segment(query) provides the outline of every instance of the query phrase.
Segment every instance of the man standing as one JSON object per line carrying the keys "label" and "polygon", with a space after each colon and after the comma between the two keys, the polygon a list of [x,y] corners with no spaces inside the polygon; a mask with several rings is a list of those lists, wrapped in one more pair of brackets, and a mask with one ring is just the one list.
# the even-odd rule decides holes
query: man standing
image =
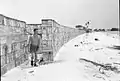
{"label": "man standing", "polygon": [[28,42],[28,44],[27,44],[29,47],[29,51],[31,54],[31,66],[38,66],[36,65],[37,59],[37,54],[36,54],[39,48],[40,43],[41,39],[41,38],[38,34],[38,29],[36,28],[32,31],[34,31],[34,34],[33,35],[29,37]]}

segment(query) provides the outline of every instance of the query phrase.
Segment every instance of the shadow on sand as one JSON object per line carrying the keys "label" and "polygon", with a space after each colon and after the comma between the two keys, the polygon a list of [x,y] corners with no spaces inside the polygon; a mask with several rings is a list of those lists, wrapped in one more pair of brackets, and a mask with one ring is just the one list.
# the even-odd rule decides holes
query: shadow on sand
{"label": "shadow on sand", "polygon": [[120,50],[120,46],[117,46],[115,45],[111,47],[107,47],[113,49]]}

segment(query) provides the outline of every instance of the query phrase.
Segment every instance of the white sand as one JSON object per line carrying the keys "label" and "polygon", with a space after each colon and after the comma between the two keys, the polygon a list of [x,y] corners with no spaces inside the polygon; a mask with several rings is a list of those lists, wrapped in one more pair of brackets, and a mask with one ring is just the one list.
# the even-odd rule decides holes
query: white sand
{"label": "white sand", "polygon": [[[85,61],[79,61],[80,58],[82,58],[101,64],[105,64],[109,63],[111,64],[116,63],[120,63],[120,50],[118,50],[107,48],[107,46],[118,45],[120,45],[119,40],[118,38],[114,38],[104,33],[99,33],[99,32],[97,33],[91,33],[87,35],[85,34],[79,36],[73,39],[64,45],[59,51],[54,59],[54,60],[58,62],[46,65],[43,65],[39,67],[25,69],[21,70],[19,66],[19,69],[17,66],[17,71],[14,69],[5,74],[4,77],[2,75],[2,81],[120,81],[120,73],[116,73],[112,71],[105,70],[101,69],[106,73],[104,74],[100,73],[99,68],[101,67],[97,66]],[[120,65],[116,65],[119,69],[120,71]],[[97,40],[99,41],[95,41],[95,38],[99,39]],[[76,48],[75,45],[78,45]],[[28,72],[32,71],[31,72],[31,73]],[[35,72],[32,72],[33,71]]]}

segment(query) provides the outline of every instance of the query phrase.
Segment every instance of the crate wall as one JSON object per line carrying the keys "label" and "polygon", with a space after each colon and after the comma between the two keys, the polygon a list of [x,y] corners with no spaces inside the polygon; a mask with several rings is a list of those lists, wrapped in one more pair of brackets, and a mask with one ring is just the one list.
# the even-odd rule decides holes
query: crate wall
{"label": "crate wall", "polygon": [[[60,48],[66,43],[73,38],[80,34],[84,32],[74,28],[72,28],[58,24],[57,22],[51,19],[44,19],[42,20],[42,24],[27,24],[23,21],[22,21],[15,19],[11,18],[1,15],[0,16],[0,26],[1,28],[5,27],[10,29],[11,32],[23,34],[24,32],[25,27],[27,31],[27,32],[32,33],[34,28],[38,28],[40,30],[39,33],[42,31],[42,42],[43,40],[42,44],[41,51],[44,51],[45,52],[44,56],[46,59],[47,60],[51,60],[49,59],[53,60],[54,57]],[[1,56],[2,61],[1,62],[1,66],[5,66],[1,68],[3,69],[2,74],[6,72],[6,70],[10,70],[13,67],[15,67],[26,61],[28,58],[28,47],[24,47],[24,44],[25,46],[26,42],[20,42],[22,40],[19,39],[23,39],[25,37],[20,36],[16,36],[16,37],[12,39],[16,40],[21,40],[19,42],[17,42],[13,44],[12,42],[12,45],[8,47],[12,49],[8,49],[8,54],[9,55],[5,56],[6,52],[4,48],[5,47],[1,47],[1,54],[3,54],[3,56]],[[9,63],[8,68],[6,68],[6,63]],[[27,35],[26,37],[25,41],[27,39]],[[50,55],[49,52],[52,52]]]}
{"label": "crate wall", "polygon": [[[15,67],[15,63],[16,61],[19,66],[19,63],[23,63],[24,61],[23,57],[20,58],[19,56],[25,52],[25,50],[22,50],[23,48],[21,44],[20,43],[21,39],[22,41],[25,40],[26,40],[26,36],[23,36],[25,27],[26,27],[26,23],[23,21],[22,21],[8,17],[0,14],[0,29],[3,30],[4,30],[9,33],[8,34],[9,35],[5,34],[6,36],[3,38],[4,37],[0,38],[2,41],[2,43],[0,40],[0,44],[1,42],[2,44],[0,51],[1,50],[0,54],[1,53],[1,75],[5,73],[9,70]],[[15,59],[18,57],[20,60],[20,61]],[[9,32],[10,33],[13,35],[10,36]],[[11,42],[8,40],[12,40]],[[7,45],[7,50],[6,48]],[[19,33],[19,37],[18,35]],[[12,39],[9,39],[10,38]],[[14,43],[15,42],[17,43]]]}
{"label": "crate wall", "polygon": [[[52,26],[52,31],[51,29],[52,35],[51,33],[52,41],[52,48],[54,49],[52,49],[55,55],[56,52],[57,54],[57,52],[61,47],[63,45],[69,41],[69,40],[78,35],[79,35],[79,32],[81,31],[75,31],[78,29],[72,28],[68,28],[70,27],[63,26],[59,24],[53,20],[46,20],[44,21],[43,19],[42,24],[44,24],[44,27],[45,25],[47,29],[48,22],[50,22]],[[46,33],[44,30],[42,31]],[[47,37],[46,38],[47,40]]]}

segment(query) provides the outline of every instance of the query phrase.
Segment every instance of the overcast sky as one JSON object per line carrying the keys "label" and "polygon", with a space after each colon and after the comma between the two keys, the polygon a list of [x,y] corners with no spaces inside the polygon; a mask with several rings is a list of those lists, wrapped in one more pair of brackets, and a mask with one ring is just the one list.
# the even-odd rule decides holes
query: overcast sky
{"label": "overcast sky", "polygon": [[41,23],[41,19],[46,18],[50,18],[55,20],[60,24],[67,26],[69,26],[73,27],[78,24],[85,25],[83,24],[89,20],[91,21],[91,27],[94,28],[108,28],[117,27],[119,24],[119,0],[0,0],[0,14],[6,15],[6,16],[22,20],[29,24]]}

